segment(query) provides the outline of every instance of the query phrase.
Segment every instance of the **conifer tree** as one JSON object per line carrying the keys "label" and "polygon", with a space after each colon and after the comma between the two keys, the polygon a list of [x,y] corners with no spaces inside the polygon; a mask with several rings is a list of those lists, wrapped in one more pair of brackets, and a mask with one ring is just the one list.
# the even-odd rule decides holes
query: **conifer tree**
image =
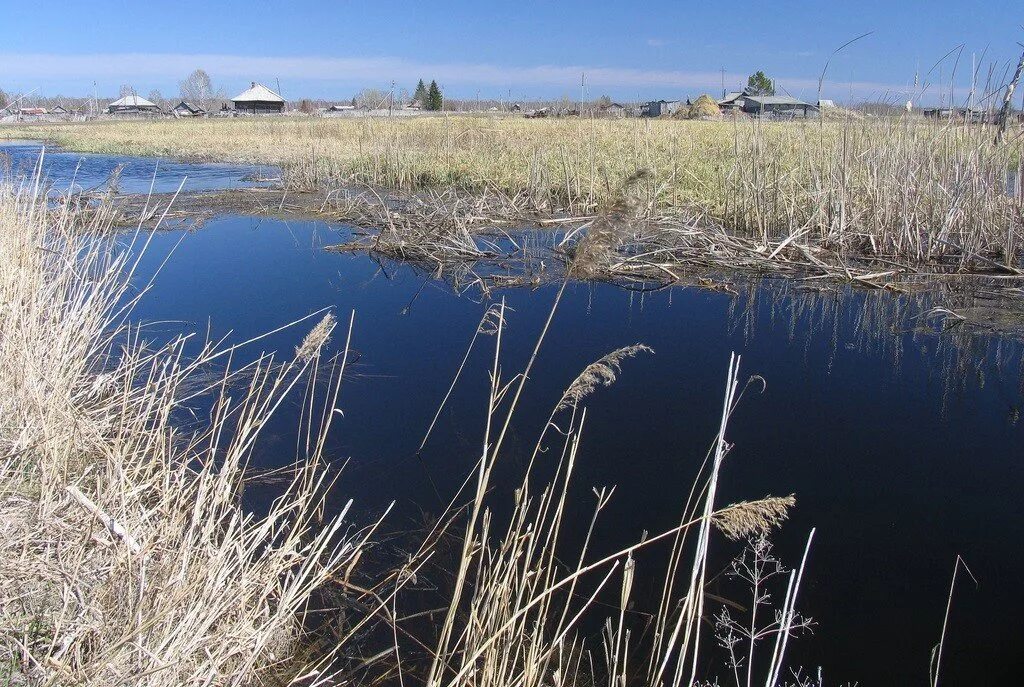
{"label": "conifer tree", "polygon": [[416,87],[412,100],[422,106],[426,106],[428,93],[427,94],[427,89],[422,79],[420,79]]}
{"label": "conifer tree", "polygon": [[440,111],[443,106],[443,95],[436,82],[437,81],[432,81],[427,93],[426,105],[426,109],[434,111]]}

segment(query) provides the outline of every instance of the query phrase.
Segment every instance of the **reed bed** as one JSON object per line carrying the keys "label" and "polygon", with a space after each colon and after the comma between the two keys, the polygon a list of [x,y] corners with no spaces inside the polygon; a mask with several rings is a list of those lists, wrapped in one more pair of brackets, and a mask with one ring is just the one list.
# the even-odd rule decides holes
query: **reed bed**
{"label": "reed bed", "polygon": [[632,120],[530,120],[505,118],[447,117],[354,120],[290,118],[224,120],[113,122],[10,128],[0,131],[5,137],[45,137],[76,150],[281,165],[287,185],[296,189],[329,189],[356,183],[409,192],[432,189],[494,195],[508,199],[508,207],[554,215],[581,216],[616,212],[631,218],[684,220],[699,227],[713,226],[769,252],[784,240],[849,256],[960,268],[984,266],[1016,269],[1022,248],[1022,139],[1018,136],[1003,146],[992,146],[991,131],[984,127],[926,122],[917,118],[869,118],[803,122]]}
{"label": "reed bed", "polygon": [[[269,354],[233,371],[225,364],[236,349],[208,343],[186,357],[186,336],[156,346],[128,320],[139,294],[130,282],[142,238],[123,246],[109,239],[110,209],[79,213],[74,203],[48,204],[34,187],[0,187],[0,585],[0,683],[22,685],[234,685],[322,683],[339,648],[309,658],[303,651],[303,617],[316,590],[333,578],[351,574],[371,530],[352,530],[341,518],[324,518],[324,496],[330,484],[322,450],[343,368],[321,358],[321,346],[335,326],[332,317],[321,320],[294,359],[277,362]],[[313,406],[326,410],[309,416],[296,466],[285,474],[282,492],[261,516],[243,509],[240,499],[251,454],[263,426],[287,394],[322,367],[331,371],[331,385]]]}

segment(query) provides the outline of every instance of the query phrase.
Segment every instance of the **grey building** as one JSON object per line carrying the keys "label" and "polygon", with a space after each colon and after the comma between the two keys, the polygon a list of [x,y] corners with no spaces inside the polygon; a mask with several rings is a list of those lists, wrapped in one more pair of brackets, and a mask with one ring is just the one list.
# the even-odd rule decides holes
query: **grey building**
{"label": "grey building", "polygon": [[806,117],[811,113],[819,111],[816,106],[789,96],[759,96],[745,95],[737,99],[743,112],[758,116],[766,116],[783,118]]}
{"label": "grey building", "polygon": [[658,100],[656,101],[650,101],[641,108],[641,116],[650,117],[658,117],[664,115],[674,115],[680,108],[685,106],[684,101],[675,100],[677,101]]}

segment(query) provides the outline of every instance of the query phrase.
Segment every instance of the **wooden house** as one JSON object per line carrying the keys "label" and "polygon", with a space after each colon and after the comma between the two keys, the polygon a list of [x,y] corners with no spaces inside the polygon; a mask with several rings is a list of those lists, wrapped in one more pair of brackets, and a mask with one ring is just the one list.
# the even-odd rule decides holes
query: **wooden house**
{"label": "wooden house", "polygon": [[231,99],[236,112],[252,114],[268,114],[281,113],[284,109],[285,101],[281,96],[265,86],[256,82],[251,82],[250,88]]}

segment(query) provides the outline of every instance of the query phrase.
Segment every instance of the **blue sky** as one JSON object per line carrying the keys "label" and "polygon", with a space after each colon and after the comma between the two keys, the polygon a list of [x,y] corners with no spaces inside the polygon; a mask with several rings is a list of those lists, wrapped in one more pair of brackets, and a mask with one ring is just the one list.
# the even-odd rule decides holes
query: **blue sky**
{"label": "blue sky", "polygon": [[[464,0],[402,3],[387,0],[223,1],[92,0],[88,2],[0,0],[0,14],[5,28],[0,46],[0,88],[18,93],[38,87],[41,94],[87,95],[95,82],[100,95],[115,93],[122,82],[132,84],[142,95],[155,88],[172,98],[178,81],[199,66],[231,94],[256,79],[272,86],[279,78],[284,96],[345,99],[361,88],[413,87],[417,78],[436,78],[450,97],[558,97],[578,97],[580,72],[587,73],[588,98],[606,93],[621,101],[720,92],[721,68],[726,68],[726,87],[738,86],[752,70],[764,69],[786,92],[809,99],[815,95],[819,76],[831,52],[850,39],[869,31],[875,32],[831,59],[824,95],[844,100],[879,99],[911,87],[918,64],[923,75],[950,50],[963,43],[956,81],[959,99],[967,92],[972,52],[995,65],[996,81],[1019,54],[1018,41],[1024,40],[1019,1],[843,2],[692,2],[661,0],[603,2],[571,0],[489,2]],[[944,87],[948,94],[954,56],[941,65]],[[937,84],[921,100],[938,100]],[[938,67],[926,79],[933,84],[940,79]]]}

